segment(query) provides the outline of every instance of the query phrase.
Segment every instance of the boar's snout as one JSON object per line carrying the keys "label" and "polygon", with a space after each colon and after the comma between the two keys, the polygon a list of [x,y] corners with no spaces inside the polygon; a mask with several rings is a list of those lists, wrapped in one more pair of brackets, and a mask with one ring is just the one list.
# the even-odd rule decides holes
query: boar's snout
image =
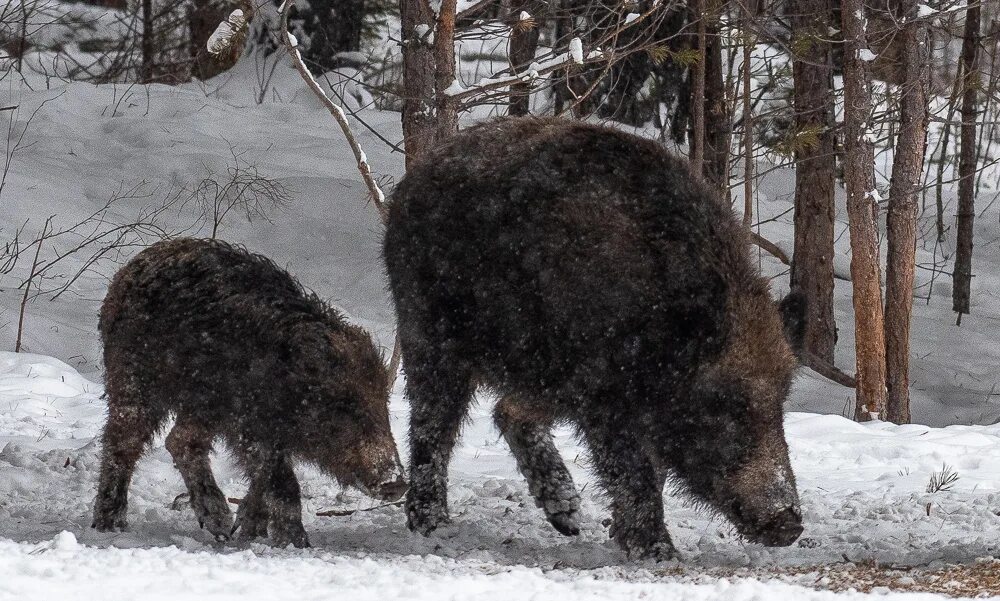
{"label": "boar's snout", "polygon": [[764,524],[760,529],[755,538],[759,543],[769,547],[781,547],[791,545],[801,534],[803,530],[801,515],[797,508],[788,507],[770,521]]}
{"label": "boar's snout", "polygon": [[721,506],[741,534],[751,541],[768,546],[787,546],[792,544],[803,531],[801,509],[794,476],[787,460],[787,450],[783,445],[777,449],[773,447],[732,475],[728,480],[726,489],[731,496],[728,502]]}
{"label": "boar's snout", "polygon": [[363,468],[356,471],[355,485],[366,494],[374,498],[386,501],[394,501],[400,498],[408,488],[404,470],[398,455],[393,448],[391,455],[387,453],[369,453],[363,462]]}

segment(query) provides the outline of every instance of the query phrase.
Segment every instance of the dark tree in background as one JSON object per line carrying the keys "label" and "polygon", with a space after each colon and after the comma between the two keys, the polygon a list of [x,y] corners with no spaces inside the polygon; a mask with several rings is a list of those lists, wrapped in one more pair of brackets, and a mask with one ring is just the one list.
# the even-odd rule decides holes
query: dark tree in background
{"label": "dark tree in background", "polygon": [[[371,33],[370,28],[382,18],[393,5],[392,0],[299,0],[292,11],[289,22],[291,32],[297,37],[303,57],[315,72],[324,72],[354,62],[350,54],[361,50],[365,36]],[[279,45],[276,35],[278,31],[277,10],[281,0],[265,0],[254,20],[253,47],[265,55],[270,55],[278,49]]]}
{"label": "dark tree in background", "polygon": [[795,162],[794,252],[790,286],[803,292],[809,300],[805,347],[809,352],[826,361],[833,363],[836,337],[836,326],[833,313],[834,273],[833,268],[836,171],[832,47],[829,39],[833,14],[828,0],[791,0],[786,9],[792,25],[792,46],[795,58],[793,65],[794,89],[793,100],[795,136],[796,142],[793,146]]}
{"label": "dark tree in background", "polygon": [[705,0],[706,14],[702,17],[705,21],[706,42],[705,67],[704,109],[705,140],[704,176],[728,197],[729,163],[731,145],[731,124],[724,77],[723,50],[724,42],[721,32],[721,18],[727,3],[720,0]]}
{"label": "dark tree in background", "polygon": [[191,76],[196,79],[203,80],[211,78],[231,67],[230,63],[213,56],[207,51],[207,43],[210,37],[220,22],[226,19],[231,11],[240,5],[224,0],[192,0],[187,6],[190,41],[189,48],[191,62]]}
{"label": "dark tree in background", "polygon": [[[682,142],[689,117],[690,95],[687,67],[674,57],[689,47],[689,41],[683,33],[688,21],[688,12],[680,7],[671,11],[660,22],[654,37],[658,43],[650,52],[640,52],[632,54],[625,60],[613,66],[606,80],[604,98],[599,111],[600,116],[632,125],[639,126],[658,119],[660,106],[670,107],[671,120],[670,129],[675,139]],[[633,38],[638,34],[630,31],[623,35]],[[668,126],[657,121],[659,127]]]}
{"label": "dark tree in background", "polygon": [[978,156],[976,133],[977,107],[977,97],[981,84],[979,72],[979,50],[981,34],[981,9],[979,3],[970,2],[966,13],[961,58],[963,78],[962,91],[960,145],[957,226],[957,237],[953,291],[953,310],[958,313],[957,324],[961,324],[961,316],[970,312],[970,299],[975,208],[975,179]]}

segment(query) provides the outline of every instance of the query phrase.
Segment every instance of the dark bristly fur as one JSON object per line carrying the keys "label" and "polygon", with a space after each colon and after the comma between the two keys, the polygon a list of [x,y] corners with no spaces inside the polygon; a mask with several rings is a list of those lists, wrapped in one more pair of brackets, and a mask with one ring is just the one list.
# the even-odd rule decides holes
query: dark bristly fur
{"label": "dark bristly fur", "polygon": [[664,525],[661,492],[671,474],[694,496],[726,515],[746,537],[768,544],[788,545],[802,532],[799,505],[783,432],[782,409],[796,365],[793,349],[801,340],[803,300],[796,294],[777,305],[750,259],[746,234],[728,206],[678,159],[651,141],[610,129],[559,119],[524,118],[495,121],[465,130],[413,167],[392,196],[384,248],[391,290],[396,305],[411,409],[411,480],[406,509],[410,527],[426,534],[447,520],[447,464],[474,389],[481,383],[502,393],[495,417],[538,503],[559,532],[576,534],[579,498],[549,430],[557,419],[574,423],[592,453],[594,467],[611,500],[614,537],[631,556],[669,557],[675,552]]}
{"label": "dark bristly fur", "polygon": [[[222,540],[239,528],[242,541],[269,534],[275,544],[308,545],[302,524],[298,483],[291,467],[292,460],[309,460],[346,485],[355,485],[385,499],[399,498],[406,489],[388,418],[389,377],[380,355],[367,332],[346,322],[341,315],[302,288],[292,277],[265,258],[219,241],[180,239],[158,243],[140,253],[115,275],[102,306],[99,326],[104,346],[109,415],[102,437],[103,450],[100,480],[94,510],[94,527],[102,531],[126,528],[128,486],[137,460],[170,413],[177,420],[165,443],[184,479],[200,524]],[[234,525],[228,506],[212,475],[208,459],[214,437],[222,437],[246,472],[250,484]]]}

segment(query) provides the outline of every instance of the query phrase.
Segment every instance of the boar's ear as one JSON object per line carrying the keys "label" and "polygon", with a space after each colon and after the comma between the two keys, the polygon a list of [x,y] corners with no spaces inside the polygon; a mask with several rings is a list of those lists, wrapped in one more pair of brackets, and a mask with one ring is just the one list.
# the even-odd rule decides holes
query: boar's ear
{"label": "boar's ear", "polygon": [[783,324],[784,334],[796,356],[801,356],[804,344],[806,320],[807,299],[801,291],[793,291],[780,301],[779,310]]}

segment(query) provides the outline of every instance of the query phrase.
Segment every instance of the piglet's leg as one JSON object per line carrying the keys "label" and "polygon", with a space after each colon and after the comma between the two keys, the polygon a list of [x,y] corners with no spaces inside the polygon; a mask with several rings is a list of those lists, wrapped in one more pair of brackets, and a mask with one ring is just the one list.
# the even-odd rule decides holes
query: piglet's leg
{"label": "piglet's leg", "polygon": [[272,544],[281,548],[290,544],[300,548],[309,547],[309,542],[302,523],[300,489],[289,459],[283,453],[277,452],[260,453],[243,449],[236,449],[250,480],[249,490],[240,505],[234,530],[239,529],[238,542],[247,543],[255,538],[270,535]]}
{"label": "piglet's leg", "polygon": [[665,560],[676,558],[677,554],[664,523],[662,490],[664,482],[662,473],[658,472],[641,448],[640,442],[631,435],[628,428],[609,419],[601,422],[587,424],[584,433],[598,475],[611,498],[612,517],[611,536],[631,558]]}
{"label": "piglet's leg", "polygon": [[180,472],[189,492],[191,504],[201,527],[208,529],[218,540],[227,540],[231,534],[233,525],[232,516],[226,499],[216,482],[211,470],[209,456],[211,449],[213,434],[188,415],[181,414],[166,439],[165,444],[173,459],[175,465]]}
{"label": "piglet's leg", "polygon": [[519,469],[526,479],[531,493],[539,507],[543,509],[548,520],[561,534],[571,536],[579,533],[578,518],[580,498],[567,467],[556,449],[551,432],[552,420],[548,416],[535,414],[528,408],[519,403],[515,397],[507,396],[499,401],[494,412],[494,420],[516,460]]}

